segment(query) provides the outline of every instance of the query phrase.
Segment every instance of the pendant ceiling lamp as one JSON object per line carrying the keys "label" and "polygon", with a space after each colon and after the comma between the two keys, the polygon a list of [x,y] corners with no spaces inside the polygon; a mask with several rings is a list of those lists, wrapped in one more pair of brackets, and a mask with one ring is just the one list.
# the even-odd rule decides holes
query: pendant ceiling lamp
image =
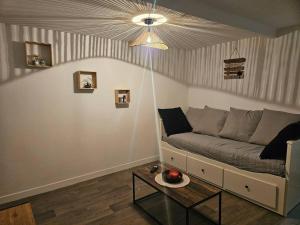
{"label": "pendant ceiling lamp", "polygon": [[137,16],[132,19],[132,22],[138,25],[147,27],[147,30],[146,30],[133,41],[132,40],[129,44],[130,47],[138,46],[142,46],[159,49],[163,50],[167,50],[168,46],[163,42],[157,34],[152,31],[151,27],[156,26],[158,26],[166,22],[168,20],[163,15],[151,13],[152,14],[142,14]]}

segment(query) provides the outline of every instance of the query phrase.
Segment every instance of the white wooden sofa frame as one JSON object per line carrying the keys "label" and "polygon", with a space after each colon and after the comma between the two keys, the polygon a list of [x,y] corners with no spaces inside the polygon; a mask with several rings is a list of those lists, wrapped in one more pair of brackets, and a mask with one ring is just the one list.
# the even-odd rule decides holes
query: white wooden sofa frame
{"label": "white wooden sofa frame", "polygon": [[[236,168],[228,164],[217,161],[203,156],[199,154],[192,153],[186,150],[177,148],[169,144],[161,139],[160,154],[162,163],[163,162],[179,168],[190,174],[202,179],[236,195],[279,214],[285,217],[300,201],[300,140],[287,142],[287,155],[285,167],[285,172],[286,176],[282,177],[270,174],[252,172]],[[161,138],[164,131],[163,125],[160,119],[160,136]]]}

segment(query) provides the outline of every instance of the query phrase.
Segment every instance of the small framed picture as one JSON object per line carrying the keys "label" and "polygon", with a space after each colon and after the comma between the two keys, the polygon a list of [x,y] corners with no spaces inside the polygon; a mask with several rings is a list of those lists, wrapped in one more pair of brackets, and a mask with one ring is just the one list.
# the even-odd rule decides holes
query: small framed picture
{"label": "small framed picture", "polygon": [[77,88],[81,90],[89,90],[96,89],[97,87],[97,81],[96,72],[84,71],[78,71],[77,73],[76,71],[77,84]]}

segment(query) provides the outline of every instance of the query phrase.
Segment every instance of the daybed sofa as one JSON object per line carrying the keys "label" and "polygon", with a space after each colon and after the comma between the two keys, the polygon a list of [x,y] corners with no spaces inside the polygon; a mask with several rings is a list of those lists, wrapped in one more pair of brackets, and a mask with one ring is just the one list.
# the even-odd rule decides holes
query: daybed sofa
{"label": "daybed sofa", "polygon": [[261,111],[250,111],[231,108],[230,112],[212,108],[206,106],[204,109],[191,108],[187,111],[186,116],[192,128],[192,132],[179,133],[167,136],[164,130],[163,124],[161,121],[161,145],[162,161],[187,172],[219,187],[284,216],[300,202],[300,140],[290,140],[286,143],[286,159],[261,159],[261,154],[266,146],[286,125],[300,120],[300,115],[276,111],[265,109]]}

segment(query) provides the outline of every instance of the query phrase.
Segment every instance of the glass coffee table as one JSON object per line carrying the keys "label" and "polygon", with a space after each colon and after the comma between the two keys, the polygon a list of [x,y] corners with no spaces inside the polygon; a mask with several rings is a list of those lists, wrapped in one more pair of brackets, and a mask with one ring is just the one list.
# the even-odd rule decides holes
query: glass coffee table
{"label": "glass coffee table", "polygon": [[[158,223],[165,225],[190,225],[199,224],[199,218],[205,219],[205,221],[209,221],[209,224],[216,224],[221,225],[221,212],[222,190],[216,187],[206,183],[194,177],[190,176],[190,183],[186,186],[182,188],[168,188],[160,185],[155,182],[155,176],[163,170],[163,169],[170,168],[164,165],[159,165],[159,170],[154,173],[150,172],[152,165],[148,166],[140,167],[136,169],[132,172],[133,196],[133,203],[141,209]],[[217,212],[218,216],[215,222],[210,219],[194,208],[205,202],[215,197],[218,197],[217,208],[218,208]],[[142,181],[145,189],[149,185],[153,191],[153,192],[137,199],[136,196],[136,180],[137,178]],[[139,186],[140,192],[144,187]]]}

